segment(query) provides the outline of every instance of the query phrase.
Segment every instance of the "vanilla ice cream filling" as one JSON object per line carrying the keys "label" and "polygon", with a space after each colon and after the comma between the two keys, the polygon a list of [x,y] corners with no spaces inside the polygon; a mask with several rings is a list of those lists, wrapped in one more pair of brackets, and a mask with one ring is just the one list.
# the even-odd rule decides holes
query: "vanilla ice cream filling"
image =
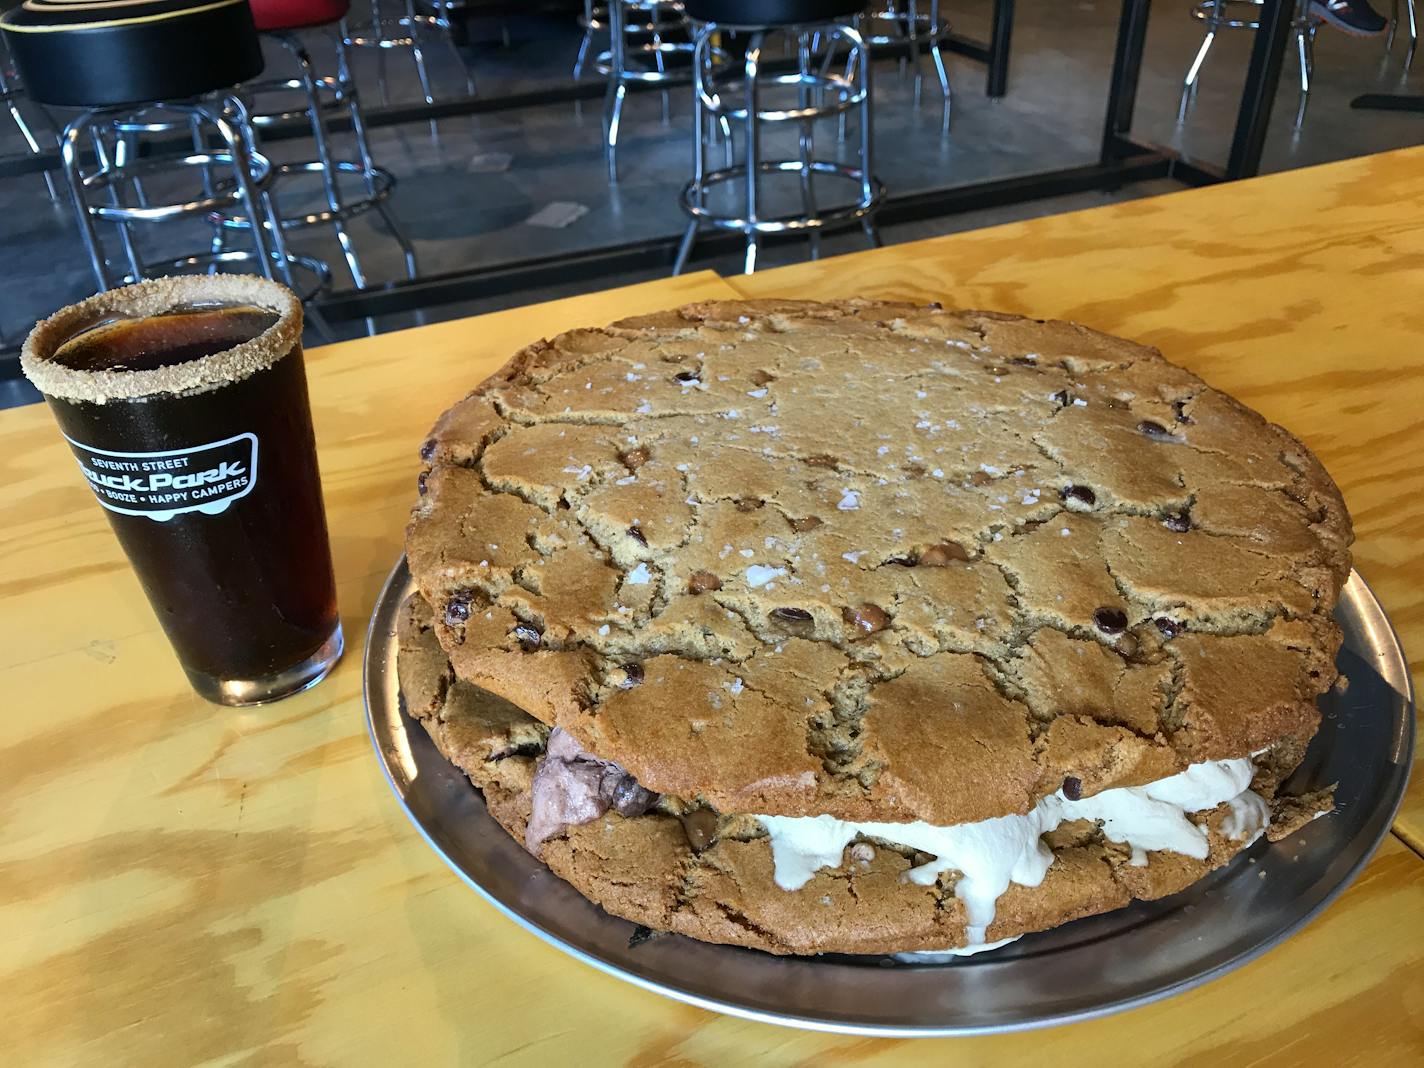
{"label": "vanilla ice cream filling", "polygon": [[1244,758],[1195,764],[1178,774],[1143,786],[1111,789],[1073,801],[1060,792],[1042,798],[1030,812],[952,826],[937,826],[922,822],[849,822],[827,815],[808,817],[756,816],[769,835],[778,887],[791,892],[804,886],[820,868],[842,866],[845,847],[860,835],[928,853],[933,859],[907,872],[909,881],[931,886],[943,871],[960,872],[954,891],[967,910],[967,946],[981,946],[996,913],[996,902],[1012,882],[1032,888],[1041,884],[1054,859],[1041,836],[1072,820],[1096,820],[1108,840],[1130,846],[1133,865],[1146,865],[1148,852],[1165,850],[1204,860],[1209,854],[1209,834],[1186,816],[1227,803],[1231,810],[1221,829],[1231,839],[1251,844],[1270,822],[1266,801],[1248,788],[1255,774],[1252,760]]}

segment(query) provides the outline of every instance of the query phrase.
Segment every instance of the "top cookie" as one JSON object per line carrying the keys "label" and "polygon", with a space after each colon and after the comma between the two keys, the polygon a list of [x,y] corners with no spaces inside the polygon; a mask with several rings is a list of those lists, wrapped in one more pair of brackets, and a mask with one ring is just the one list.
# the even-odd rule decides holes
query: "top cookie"
{"label": "top cookie", "polygon": [[420,451],[427,465],[407,541],[408,560],[458,675],[571,732],[584,748],[623,766],[648,788],[739,812],[954,824],[1024,811],[1072,778],[1082,794],[1164,778],[1198,761],[1248,756],[1283,739],[1308,740],[1318,721],[1313,699],[1332,683],[1339,632],[1329,616],[1349,569],[1350,524],[1336,486],[1294,437],[1145,347],[1070,324],[891,303],[709,302],[534,344],[442,417]]}

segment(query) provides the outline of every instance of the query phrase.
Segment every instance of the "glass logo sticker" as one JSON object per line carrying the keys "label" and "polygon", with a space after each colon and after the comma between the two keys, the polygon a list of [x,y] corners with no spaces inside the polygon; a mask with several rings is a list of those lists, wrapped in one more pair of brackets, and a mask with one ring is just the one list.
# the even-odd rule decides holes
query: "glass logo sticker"
{"label": "glass logo sticker", "polygon": [[258,438],[251,432],[210,443],[176,450],[147,452],[120,452],[95,448],[67,438],[81,469],[101,505],[114,512],[146,517],[159,522],[171,520],[174,516],[195,511],[210,515],[222,514],[232,502],[251,493],[257,478]]}

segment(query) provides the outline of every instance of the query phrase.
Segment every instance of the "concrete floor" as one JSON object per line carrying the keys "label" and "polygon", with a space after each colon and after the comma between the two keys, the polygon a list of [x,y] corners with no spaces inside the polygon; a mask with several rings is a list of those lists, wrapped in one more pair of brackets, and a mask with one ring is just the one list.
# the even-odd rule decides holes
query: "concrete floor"
{"label": "concrete floor", "polygon": [[[391,203],[416,248],[422,273],[445,272],[679,233],[684,221],[675,197],[690,168],[689,103],[686,88],[672,92],[669,121],[663,121],[656,93],[629,97],[619,153],[620,180],[610,185],[604,172],[599,103],[564,103],[376,129],[371,136],[374,153],[399,181]],[[927,190],[1096,160],[1119,7],[1117,0],[1061,0],[1018,6],[1009,94],[998,102],[985,98],[983,65],[949,55],[955,91],[952,130],[943,134],[937,88],[931,78],[917,108],[912,83],[890,59],[876,64],[876,170],[893,194]],[[1349,100],[1363,91],[1395,91],[1404,84],[1402,39],[1388,56],[1379,38],[1360,41],[1322,28],[1316,50],[1316,83],[1302,130],[1290,129],[1297,96],[1294,60],[1288,59],[1264,160],[1265,171],[1281,170],[1419,143],[1424,129],[1420,115],[1350,111]],[[1252,34],[1223,32],[1204,72],[1201,93],[1185,126],[1175,123],[1179,83],[1202,37],[1186,1],[1157,4],[1150,27],[1133,135],[1220,162],[1227,152]],[[0,344],[14,345],[35,319],[93,291],[94,284],[66,203],[53,203],[39,174],[0,179]],[[579,36],[570,19],[525,15],[501,23],[475,21],[473,43],[460,54],[437,40],[427,49],[437,96],[449,99],[464,92],[461,58],[475,74],[479,95],[491,97],[566,83]],[[1178,188],[1168,181],[1131,186],[1117,194],[1088,194],[884,229],[885,241],[901,241]],[[364,216],[351,228],[367,274],[375,282],[403,277],[399,249],[374,216]],[[423,316],[428,321],[661,275],[652,268],[561,287],[441,306]],[[155,261],[207,243],[205,224],[159,227],[143,240],[145,255]],[[408,57],[398,52],[387,56],[386,94],[392,103],[415,103],[419,90]],[[987,36],[990,0],[945,0],[956,30],[982,39]],[[351,286],[332,237],[313,229],[293,235],[294,246],[332,262],[338,289]],[[375,55],[357,55],[357,74],[368,109],[382,103]],[[564,227],[539,227],[529,218],[554,203],[580,205],[587,212]],[[0,113],[0,159],[26,149],[9,118]],[[303,179],[281,190],[281,201],[289,213],[309,202],[314,191]],[[808,254],[802,242],[773,245],[763,264],[792,262]],[[310,157],[310,141],[281,141],[270,146],[279,161]],[[343,333],[409,326],[411,315],[340,326]],[[307,33],[317,64],[329,64],[332,49],[321,33]],[[848,250],[862,241],[857,232],[827,240],[826,252]],[[25,401],[28,391],[0,383],[0,404]],[[706,264],[725,272],[741,269],[736,257]],[[282,56],[273,51],[268,73],[277,72]]]}

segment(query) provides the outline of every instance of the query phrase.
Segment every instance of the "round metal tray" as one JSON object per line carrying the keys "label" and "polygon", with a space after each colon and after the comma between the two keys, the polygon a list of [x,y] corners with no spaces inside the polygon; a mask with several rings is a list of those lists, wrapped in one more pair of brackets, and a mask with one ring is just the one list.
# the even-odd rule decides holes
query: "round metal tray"
{"label": "round metal tray", "polygon": [[647,938],[646,930],[602,912],[527,853],[488,815],[481,794],[437,750],[427,733],[401,709],[395,661],[397,608],[413,587],[403,559],[382,590],[371,622],[365,661],[365,696],[372,740],[391,786],[417,829],[460,877],[510,919],[581,961],[652,991],[709,1009],[772,1023],[829,1031],[890,1036],[947,1035],[1020,1030],[1097,1016],[1154,1001],[1203,983],[1254,959],[1302,927],[1344,890],[1385,836],[1404,792],[1413,750],[1414,719],[1409,671],[1397,638],[1365,581],[1352,572],[1336,614],[1346,636],[1337,662],[1349,685],[1321,697],[1322,726],[1288,788],[1299,791],[1337,782],[1337,810],[1274,846],[1263,839],[1236,860],[1179,894],[1025,937],[1004,949],[943,964],[901,964],[882,957],[786,958],[669,935]]}

